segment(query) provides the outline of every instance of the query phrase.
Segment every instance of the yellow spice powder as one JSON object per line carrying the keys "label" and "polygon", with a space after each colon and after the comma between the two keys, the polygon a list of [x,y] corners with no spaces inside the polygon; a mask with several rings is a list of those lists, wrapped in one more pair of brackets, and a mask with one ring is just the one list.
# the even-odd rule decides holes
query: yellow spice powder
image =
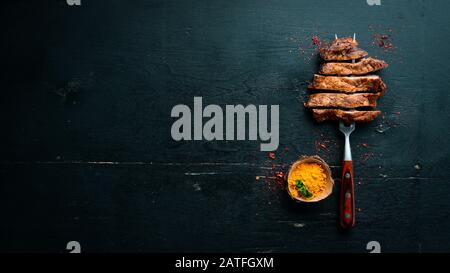
{"label": "yellow spice powder", "polygon": [[301,180],[305,186],[312,195],[311,199],[315,197],[324,191],[327,181],[327,177],[326,173],[324,169],[320,164],[314,163],[302,163],[296,166],[291,172],[289,176],[288,181],[289,189],[293,197],[297,198],[301,196],[296,186],[296,180]]}

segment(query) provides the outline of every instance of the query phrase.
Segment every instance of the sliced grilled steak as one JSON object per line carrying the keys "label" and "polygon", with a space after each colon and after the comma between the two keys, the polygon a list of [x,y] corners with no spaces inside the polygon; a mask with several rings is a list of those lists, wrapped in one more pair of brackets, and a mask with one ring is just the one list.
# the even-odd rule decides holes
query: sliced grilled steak
{"label": "sliced grilled steak", "polygon": [[339,51],[335,51],[331,50],[328,48],[321,48],[320,51],[320,55],[324,61],[345,61],[359,59],[364,57],[368,55],[368,53],[367,52],[363,50],[358,48],[354,48],[349,50]]}
{"label": "sliced grilled steak", "polygon": [[359,76],[351,77],[343,76],[345,77],[331,76],[322,76],[315,73],[313,82],[309,86],[310,89],[332,90],[346,92],[344,93],[365,92],[372,92],[376,93],[380,92],[383,93],[387,88],[385,84],[379,76],[375,75]]}
{"label": "sliced grilled steak", "polygon": [[333,121],[340,120],[344,121],[345,123],[360,122],[369,122],[373,120],[378,117],[381,113],[381,111],[363,111],[351,110],[345,111],[347,110],[333,109],[313,109],[313,115],[314,119],[318,122],[323,122],[329,120]]}
{"label": "sliced grilled steak", "polygon": [[354,41],[352,37],[345,37],[343,38],[339,38],[332,41],[328,46],[324,48],[329,51],[334,52],[348,51],[357,47],[358,45],[357,41],[355,39]]}
{"label": "sliced grilled steak", "polygon": [[379,94],[369,93],[346,94],[336,93],[317,93],[309,95],[309,99],[304,105],[308,108],[320,107],[337,108],[346,108],[369,107],[376,107]]}
{"label": "sliced grilled steak", "polygon": [[319,70],[319,74],[330,75],[362,75],[377,71],[388,67],[388,64],[382,60],[380,60],[369,57],[361,60],[360,62],[354,63],[332,62],[323,64]]}

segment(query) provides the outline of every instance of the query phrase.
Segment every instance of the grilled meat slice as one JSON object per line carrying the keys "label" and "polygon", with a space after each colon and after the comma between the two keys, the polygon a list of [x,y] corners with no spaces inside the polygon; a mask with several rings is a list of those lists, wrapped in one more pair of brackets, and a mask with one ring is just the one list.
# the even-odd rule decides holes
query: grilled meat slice
{"label": "grilled meat slice", "polygon": [[324,47],[328,50],[332,52],[337,52],[348,51],[352,49],[357,47],[358,45],[357,41],[355,39],[354,41],[352,37],[346,37],[342,38],[339,38],[332,41],[329,45],[330,46]]}
{"label": "grilled meat slice", "polygon": [[379,94],[369,93],[346,94],[338,93],[317,93],[309,95],[309,99],[304,105],[308,108],[320,107],[337,108],[346,108],[369,107],[376,107]]}
{"label": "grilled meat slice", "polygon": [[377,71],[388,67],[388,64],[382,60],[380,60],[369,57],[363,59],[359,62],[355,63],[350,63],[336,62],[324,63],[319,70],[319,74],[330,75],[362,75]]}
{"label": "grilled meat slice", "polygon": [[383,93],[387,88],[385,84],[379,76],[375,75],[359,76],[352,77],[324,76],[316,74],[315,73],[313,82],[309,86],[310,89],[332,90],[339,91],[347,93],[362,92],[372,92],[376,93],[380,92]]}
{"label": "grilled meat slice", "polygon": [[324,61],[346,61],[358,59],[362,58],[368,55],[368,53],[367,52],[363,50],[358,48],[354,48],[349,50],[339,51],[333,51],[328,48],[321,48],[319,51],[320,55]]}
{"label": "grilled meat slice", "polygon": [[313,109],[313,115],[314,119],[318,122],[323,122],[328,120],[332,121],[341,120],[346,123],[358,122],[360,123],[369,122],[373,120],[378,117],[381,113],[381,111],[363,111],[351,110],[345,111],[347,110],[333,109]]}

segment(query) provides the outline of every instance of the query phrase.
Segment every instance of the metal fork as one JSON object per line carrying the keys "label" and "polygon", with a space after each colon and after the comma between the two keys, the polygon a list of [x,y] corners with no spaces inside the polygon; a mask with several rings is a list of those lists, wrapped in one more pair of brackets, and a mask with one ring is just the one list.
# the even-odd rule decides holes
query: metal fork
{"label": "metal fork", "polygon": [[355,223],[355,206],[354,189],[353,168],[351,150],[350,141],[350,137],[351,133],[355,130],[355,123],[352,123],[348,126],[345,125],[343,121],[339,121],[339,129],[345,136],[344,156],[342,164],[342,174],[340,196],[340,222],[341,226],[345,229],[349,229],[353,227]]}
{"label": "metal fork", "polygon": [[[354,190],[353,167],[350,142],[350,135],[355,129],[355,122],[351,123],[349,126],[345,126],[344,122],[340,120],[339,125],[339,129],[345,136],[344,156],[342,164],[342,174],[340,196],[340,224],[344,229],[348,229],[352,228],[355,224],[355,203]],[[354,33],[353,40],[356,41],[356,33]],[[338,39],[337,35],[335,33],[335,39]],[[352,63],[355,63],[355,60],[352,60]]]}

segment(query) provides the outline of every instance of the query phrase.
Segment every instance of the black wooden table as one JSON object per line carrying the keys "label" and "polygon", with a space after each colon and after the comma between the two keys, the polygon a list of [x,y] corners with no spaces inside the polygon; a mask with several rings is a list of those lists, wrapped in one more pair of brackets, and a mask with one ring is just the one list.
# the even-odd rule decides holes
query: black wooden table
{"label": "black wooden table", "polygon": [[[370,6],[364,1],[298,1],[247,0],[241,1],[82,1],[80,6],[68,6],[65,1],[2,1],[0,12],[2,42],[0,46],[1,77],[0,192],[0,251],[66,252],[67,241],[79,241],[83,252],[171,252],[175,251],[218,252],[365,252],[368,241],[379,241],[383,252],[442,252],[450,250],[450,167],[449,139],[450,135],[449,29],[448,1],[381,1],[381,6]],[[343,147],[343,138],[334,123],[316,124],[302,104],[308,93],[306,86],[319,65],[311,37],[332,38],[335,34],[348,36],[355,32],[362,47],[372,55],[387,61],[391,66],[380,74],[390,89],[378,104],[384,116],[370,124],[358,127],[352,138],[357,200],[357,226],[350,232],[341,232],[337,227],[339,168]],[[257,141],[174,141],[170,135],[172,107],[180,103],[192,106],[194,96],[202,96],[205,104],[231,104],[280,105],[280,145],[273,160],[261,150]],[[322,156],[332,167],[337,185],[332,196],[316,204],[297,204],[290,200],[277,176],[300,156],[315,154]],[[387,34],[393,47],[380,47],[375,38]]]}

